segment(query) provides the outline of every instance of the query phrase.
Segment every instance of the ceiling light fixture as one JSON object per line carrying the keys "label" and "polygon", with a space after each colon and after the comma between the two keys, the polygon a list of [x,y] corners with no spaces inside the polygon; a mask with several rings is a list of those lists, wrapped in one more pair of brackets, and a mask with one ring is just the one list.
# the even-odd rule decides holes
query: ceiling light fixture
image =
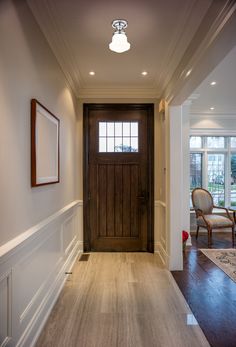
{"label": "ceiling light fixture", "polygon": [[143,71],[141,74],[144,76],[145,76],[149,73],[147,71]]}
{"label": "ceiling light fixture", "polygon": [[210,107],[210,110],[214,110],[214,107]]}
{"label": "ceiling light fixture", "polygon": [[213,81],[209,84],[212,86],[216,85],[216,83],[217,82]]}
{"label": "ceiling light fixture", "polygon": [[89,74],[89,75],[94,76],[95,74],[95,72],[94,71],[90,71]]}
{"label": "ceiling light fixture", "polygon": [[109,49],[117,53],[122,53],[129,50],[130,48],[130,43],[128,42],[126,34],[124,29],[127,28],[128,24],[129,23],[125,20],[121,19],[116,19],[118,20],[113,20],[112,25],[113,28],[117,30],[113,33],[112,41],[109,45]]}

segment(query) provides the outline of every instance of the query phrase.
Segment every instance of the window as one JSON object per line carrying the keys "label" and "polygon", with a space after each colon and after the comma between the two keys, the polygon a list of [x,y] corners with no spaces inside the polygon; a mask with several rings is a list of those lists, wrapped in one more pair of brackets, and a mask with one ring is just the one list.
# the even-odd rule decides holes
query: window
{"label": "window", "polygon": [[138,152],[138,122],[99,122],[99,152]]}
{"label": "window", "polygon": [[225,138],[223,137],[207,137],[206,140],[207,138],[207,143],[206,147],[209,148],[214,148],[212,149],[220,148],[224,148],[225,146]]}
{"label": "window", "polygon": [[236,152],[235,154],[231,154],[231,167],[230,184],[230,194],[231,206],[236,206]]}
{"label": "window", "polygon": [[202,138],[199,136],[191,136],[190,139],[190,148],[201,148],[202,146]]}
{"label": "window", "polygon": [[202,154],[200,153],[190,153],[190,207],[192,207],[191,193],[193,189],[197,188],[198,187],[202,187]]}
{"label": "window", "polygon": [[212,195],[214,202],[214,204],[220,206],[224,206],[225,204],[225,167],[224,154],[208,154],[208,164],[207,168],[208,172],[208,189],[209,191]]}
{"label": "window", "polygon": [[202,187],[202,154],[200,153],[191,153],[190,156],[190,187],[191,191],[196,188],[198,187]]}
{"label": "window", "polygon": [[224,136],[190,136],[190,194],[195,187],[202,187],[211,192],[215,205],[222,206],[236,206],[236,137]]}

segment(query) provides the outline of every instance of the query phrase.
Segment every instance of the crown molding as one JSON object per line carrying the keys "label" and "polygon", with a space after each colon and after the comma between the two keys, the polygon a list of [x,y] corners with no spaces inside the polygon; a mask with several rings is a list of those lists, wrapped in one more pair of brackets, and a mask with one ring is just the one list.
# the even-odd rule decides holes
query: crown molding
{"label": "crown molding", "polygon": [[78,94],[78,98],[82,99],[93,98],[132,98],[159,99],[160,95],[156,89],[152,88],[80,88]]}
{"label": "crown molding", "polygon": [[236,120],[236,113],[213,113],[215,114],[206,113],[200,112],[202,113],[194,112],[190,112],[190,119],[207,119],[205,118],[212,119],[231,119]]}
{"label": "crown molding", "polygon": [[[194,23],[194,18],[196,18],[196,14],[202,15],[203,10],[202,5],[199,1],[190,1],[184,12],[182,9],[182,21],[176,26],[174,35],[172,36],[168,52],[163,62],[161,69],[161,73],[158,80],[155,79],[157,86],[160,90],[164,91],[171,79],[173,74],[178,66],[183,56],[183,52],[187,49],[186,45],[184,44],[186,40],[190,43],[197,29],[192,23]],[[185,29],[188,28],[188,30]]]}
{"label": "crown molding", "polygon": [[[170,81],[166,87],[163,95],[168,103],[177,104],[181,104],[184,99],[188,97],[187,93],[190,89],[194,90],[197,86],[216,65],[222,60],[222,55],[227,53],[233,47],[235,39],[232,38],[234,31],[234,25],[236,6],[235,0],[226,0],[222,1],[213,1],[209,8],[198,29],[183,56]],[[232,35],[227,46],[224,41],[229,37],[222,35],[223,30],[229,25],[230,28],[225,35]],[[219,53],[219,47],[224,43],[223,52]],[[209,57],[211,57],[211,61],[209,63]]]}
{"label": "crown molding", "polygon": [[[197,128],[193,128],[191,129],[190,130],[190,136],[235,136],[236,134],[236,130],[228,129],[221,129],[203,128],[205,129]],[[195,152],[195,149],[194,150]],[[197,149],[196,150],[197,152]]]}
{"label": "crown molding", "polygon": [[[81,85],[81,78],[80,73],[77,68],[76,64],[71,53],[70,43],[64,40],[62,35],[63,29],[59,24],[54,14],[56,10],[55,6],[52,7],[52,2],[43,0],[41,3],[37,1],[27,0],[28,5],[32,13],[51,49],[66,79],[68,85],[74,93],[77,98],[78,96],[78,90]],[[75,72],[72,78],[71,70]]]}

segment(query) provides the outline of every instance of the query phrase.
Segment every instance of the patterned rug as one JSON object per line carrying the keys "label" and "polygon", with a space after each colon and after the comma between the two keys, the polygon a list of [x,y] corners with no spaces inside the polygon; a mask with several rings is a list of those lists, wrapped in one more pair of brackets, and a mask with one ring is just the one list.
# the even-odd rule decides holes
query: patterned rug
{"label": "patterned rug", "polygon": [[204,254],[212,261],[221,269],[235,282],[236,282],[236,249],[200,249],[202,252]]}

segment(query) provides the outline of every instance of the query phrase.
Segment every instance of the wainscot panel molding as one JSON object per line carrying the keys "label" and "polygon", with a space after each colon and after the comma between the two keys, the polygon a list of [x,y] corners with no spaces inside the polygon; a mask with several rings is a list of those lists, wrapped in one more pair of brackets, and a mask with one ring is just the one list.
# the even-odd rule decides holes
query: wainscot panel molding
{"label": "wainscot panel molding", "polygon": [[169,266],[169,256],[166,251],[161,242],[155,242],[154,247],[155,253],[158,253],[162,262],[163,262],[163,264],[168,270]]}
{"label": "wainscot panel molding", "polygon": [[0,347],[6,346],[29,347],[34,345],[68,276],[70,275],[65,273],[70,271],[76,259],[83,249],[83,242],[82,238],[83,232],[83,205],[82,201],[76,200],[46,219],[34,226],[6,244],[0,247]]}
{"label": "wainscot panel molding", "polygon": [[166,204],[164,201],[160,200],[155,200],[155,205],[154,203],[155,209],[155,240],[154,249],[155,253],[159,253],[161,259],[166,268],[168,268],[169,264],[169,256],[167,252],[167,245],[166,224]]}

